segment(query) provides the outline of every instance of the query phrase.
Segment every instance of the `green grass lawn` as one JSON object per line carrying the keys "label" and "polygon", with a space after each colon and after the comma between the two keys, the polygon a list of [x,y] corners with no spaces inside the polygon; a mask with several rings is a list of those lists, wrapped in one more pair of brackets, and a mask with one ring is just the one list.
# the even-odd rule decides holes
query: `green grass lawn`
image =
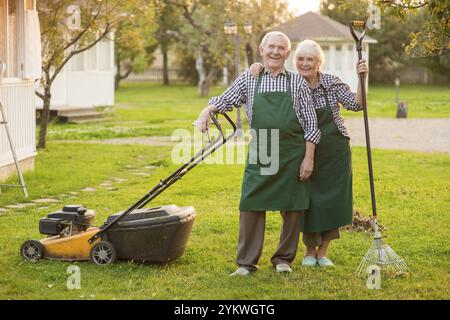
{"label": "green grass lawn", "polygon": [[[79,203],[97,211],[96,225],[101,225],[109,215],[126,208],[177,167],[171,160],[172,148],[131,145],[107,145],[82,142],[72,143],[57,140],[72,139],[83,140],[134,136],[169,135],[176,129],[193,130],[191,123],[208,99],[198,97],[195,88],[186,86],[166,87],[141,83],[124,85],[117,95],[118,106],[109,120],[98,124],[72,125],[54,123],[50,126],[48,148],[38,153],[35,172],[24,174],[31,200],[44,197],[59,199],[60,203],[15,209],[0,214],[0,299],[275,299],[307,299],[312,298],[345,299],[450,299],[450,252],[448,242],[450,231],[450,198],[448,193],[450,177],[450,157],[442,154],[374,150],[373,154],[378,210],[381,224],[388,229],[382,233],[384,238],[410,267],[409,275],[394,278],[383,276],[381,290],[368,290],[364,278],[355,277],[353,273],[371,243],[371,236],[361,232],[343,231],[341,240],[334,242],[329,255],[337,266],[331,269],[305,269],[300,266],[304,246],[300,243],[298,256],[293,266],[294,272],[289,275],[277,275],[270,263],[270,257],[275,250],[279,238],[280,218],[278,213],[268,213],[264,252],[260,262],[260,271],[248,278],[231,278],[227,275],[234,270],[238,227],[238,207],[243,165],[202,164],[152,202],[152,206],[174,203],[180,206],[190,205],[195,207],[197,215],[185,255],[168,265],[146,265],[124,261],[102,268],[87,262],[74,263],[81,268],[81,290],[68,290],[66,269],[71,263],[44,260],[37,263],[24,262],[18,250],[25,239],[43,239],[38,230],[39,219],[67,204]],[[354,188],[355,209],[370,216],[370,193],[368,184],[365,148],[353,148]],[[416,110],[419,117],[425,117],[424,100],[429,100],[435,117],[447,117],[450,109],[448,88],[411,89],[410,103],[421,100],[423,105]],[[0,197],[0,208],[19,202],[26,202],[18,189],[4,188]],[[371,115],[376,109],[377,94],[388,102],[389,87],[370,87]],[[391,117],[391,112],[380,105],[379,116]],[[106,180],[112,181],[115,187],[111,191],[100,185]],[[96,187],[96,192],[81,192],[84,187]],[[222,88],[213,88],[211,94],[218,94]],[[422,99],[418,91],[426,92]]]}
{"label": "green grass lawn", "polygon": [[[400,101],[405,101],[408,105],[408,118],[450,118],[450,90],[448,86],[436,86],[414,85],[402,85],[400,91],[399,97]],[[397,109],[395,101],[395,89],[394,85],[373,85],[369,88],[368,99],[369,117],[395,118]],[[363,113],[357,113],[349,111],[343,111],[344,116],[355,116]]]}
{"label": "green grass lawn", "polygon": [[[280,217],[278,213],[268,213],[265,246],[258,273],[247,278],[231,278],[227,275],[236,267],[234,263],[237,242],[239,194],[243,165],[200,165],[155,200],[153,206],[173,203],[180,206],[191,205],[195,207],[197,215],[185,255],[168,265],[147,265],[126,262],[100,267],[88,262],[74,263],[81,268],[81,290],[68,290],[66,269],[71,263],[44,260],[36,263],[24,262],[18,252],[23,241],[30,238],[42,239],[38,231],[38,221],[48,213],[61,208],[62,204],[80,203],[97,211],[97,224],[102,224],[109,215],[126,208],[178,166],[170,162],[170,147],[93,145],[80,143],[68,144],[51,142],[46,152],[40,152],[37,159],[37,171],[25,175],[32,197],[53,196],[62,203],[10,211],[0,216],[0,266],[2,273],[0,280],[0,299],[266,299],[450,299],[449,274],[450,251],[448,246],[450,198],[448,194],[450,157],[444,155],[374,150],[374,163],[380,223],[388,229],[383,234],[385,240],[404,258],[411,269],[409,275],[395,278],[382,277],[382,290],[368,290],[364,278],[354,277],[353,272],[371,243],[370,236],[360,232],[343,231],[341,240],[334,242],[329,256],[338,265],[332,269],[305,269],[299,266],[304,247],[301,243],[292,275],[276,275],[269,260],[277,245],[280,229]],[[371,210],[364,148],[353,148],[355,209],[369,216]],[[7,189],[0,199],[0,207],[19,199],[18,190]],[[115,184],[116,190],[108,191],[97,185],[113,176],[128,180]],[[88,186],[99,188],[96,193],[80,192],[79,198],[69,198],[69,192]],[[156,164],[158,168],[149,170],[143,167]],[[150,173],[148,177],[135,174],[142,171]]]}
{"label": "green grass lawn", "polygon": [[[199,96],[195,87],[181,85],[167,86],[145,83],[123,83],[116,96],[116,106],[113,114],[104,122],[77,125],[71,124],[62,124],[54,123],[49,126],[48,135],[49,140],[79,139],[83,140],[92,139],[102,139],[122,137],[161,135],[170,136],[175,129],[190,129],[191,124],[203,107],[207,104],[208,98]],[[401,90],[401,99],[408,102],[409,118],[450,118],[450,91],[447,87],[411,85],[404,85]],[[394,118],[396,114],[396,106],[394,100],[394,86],[371,86],[368,97],[369,116],[376,117]],[[351,116],[362,117],[362,112],[342,111],[345,117]],[[225,88],[215,87],[211,89],[210,96],[219,95]],[[245,115],[243,117],[245,124]]]}

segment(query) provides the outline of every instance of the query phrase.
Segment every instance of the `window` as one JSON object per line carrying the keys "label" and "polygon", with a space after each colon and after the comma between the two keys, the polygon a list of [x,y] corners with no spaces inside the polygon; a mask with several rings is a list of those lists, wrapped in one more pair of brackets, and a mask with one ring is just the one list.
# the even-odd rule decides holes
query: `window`
{"label": "window", "polygon": [[342,52],[342,46],[340,45],[336,45],[335,48],[335,52],[336,70],[340,70],[342,69],[342,65],[343,61],[342,62],[343,57]]}
{"label": "window", "polygon": [[7,38],[8,43],[7,47],[8,53],[7,63],[8,77],[18,77],[17,62],[17,50],[18,46],[17,31],[17,1],[8,1],[8,14],[7,25],[8,23]]}
{"label": "window", "polygon": [[106,37],[99,42],[99,69],[102,71],[110,71],[112,70],[111,61],[111,40],[107,37]]}
{"label": "window", "polygon": [[364,44],[363,47],[363,60],[364,58],[367,62],[368,58],[368,52],[369,48],[367,44]]}
{"label": "window", "polygon": [[0,0],[0,61],[6,62],[7,56],[7,47],[6,43],[7,35],[7,17],[6,4],[6,0]]}
{"label": "window", "polygon": [[97,44],[83,53],[86,55],[86,69],[89,70],[96,70],[98,69],[97,62],[97,52],[98,44]]}
{"label": "window", "polygon": [[348,45],[347,50],[347,66],[348,70],[353,70],[355,66],[354,65],[354,55],[356,55],[356,52],[353,45]]}
{"label": "window", "polygon": [[18,77],[18,65],[17,61],[18,49],[19,44],[18,39],[17,14],[18,10],[17,6],[18,2],[17,0],[0,0],[0,60],[6,63],[6,69],[4,75],[5,78],[12,77]]}
{"label": "window", "polygon": [[35,0],[25,0],[25,10],[35,10]]}
{"label": "window", "polygon": [[85,69],[84,66],[84,61],[85,53],[83,52],[73,56],[70,60],[71,71],[82,71]]}
{"label": "window", "polygon": [[322,69],[324,71],[328,71],[329,69],[329,65],[330,53],[329,46],[327,45],[323,45],[322,48],[324,55],[325,62]]}

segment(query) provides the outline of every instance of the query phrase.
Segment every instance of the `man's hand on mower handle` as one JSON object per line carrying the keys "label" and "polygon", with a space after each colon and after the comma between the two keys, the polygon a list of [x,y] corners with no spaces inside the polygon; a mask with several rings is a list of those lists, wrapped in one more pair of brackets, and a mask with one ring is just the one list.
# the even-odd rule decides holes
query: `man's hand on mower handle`
{"label": "man's hand on mower handle", "polygon": [[210,126],[210,117],[211,113],[215,112],[218,110],[216,106],[212,105],[208,106],[202,110],[197,119],[194,123],[196,127],[197,127],[199,131],[204,132],[208,131]]}

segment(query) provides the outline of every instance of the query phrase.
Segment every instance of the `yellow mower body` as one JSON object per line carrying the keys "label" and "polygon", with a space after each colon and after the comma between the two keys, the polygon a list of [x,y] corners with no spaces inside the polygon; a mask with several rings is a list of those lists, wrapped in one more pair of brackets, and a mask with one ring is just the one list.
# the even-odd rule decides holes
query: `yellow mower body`
{"label": "yellow mower body", "polygon": [[88,240],[99,231],[99,227],[90,227],[84,232],[74,235],[65,237],[61,236],[55,236],[44,239],[40,241],[44,248],[44,255],[46,258],[62,260],[90,260],[90,253],[94,245],[95,245],[102,240],[98,239],[90,245]]}
{"label": "yellow mower body", "polygon": [[91,243],[87,241],[100,231],[100,227],[90,226],[95,218],[95,212],[87,209],[80,205],[66,205],[63,209],[52,213],[47,217],[40,220],[39,227],[41,234],[46,234],[48,237],[41,240],[28,240],[23,243],[20,250],[22,257],[29,261],[38,261],[39,259],[46,258],[55,260],[76,261],[92,261],[97,264],[108,264],[114,262],[116,258],[115,250],[112,244],[99,238]]}

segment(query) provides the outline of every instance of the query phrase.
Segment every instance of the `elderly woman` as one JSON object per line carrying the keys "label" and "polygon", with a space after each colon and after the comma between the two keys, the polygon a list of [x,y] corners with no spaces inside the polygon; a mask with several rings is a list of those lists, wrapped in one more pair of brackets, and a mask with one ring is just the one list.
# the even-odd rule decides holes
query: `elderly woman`
{"label": "elderly woman", "polygon": [[[356,95],[352,93],[348,85],[344,83],[336,76],[320,72],[319,70],[324,61],[324,54],[319,44],[311,40],[306,40],[298,44],[294,56],[294,63],[300,75],[306,79],[309,85],[321,133],[321,141],[316,147],[314,159],[314,170],[310,180],[311,185],[310,208],[301,218],[301,230],[303,234],[303,241],[306,246],[306,253],[302,263],[303,266],[333,266],[333,262],[326,257],[331,240],[340,238],[339,227],[352,223],[352,214],[353,208],[351,154],[349,142],[349,136],[340,112],[340,105],[349,110],[356,111],[362,110],[361,82],[359,83]],[[368,69],[364,60],[360,60],[357,65],[357,74],[363,73],[367,77]],[[251,68],[252,74],[257,75],[262,69],[260,64],[254,64]]]}

